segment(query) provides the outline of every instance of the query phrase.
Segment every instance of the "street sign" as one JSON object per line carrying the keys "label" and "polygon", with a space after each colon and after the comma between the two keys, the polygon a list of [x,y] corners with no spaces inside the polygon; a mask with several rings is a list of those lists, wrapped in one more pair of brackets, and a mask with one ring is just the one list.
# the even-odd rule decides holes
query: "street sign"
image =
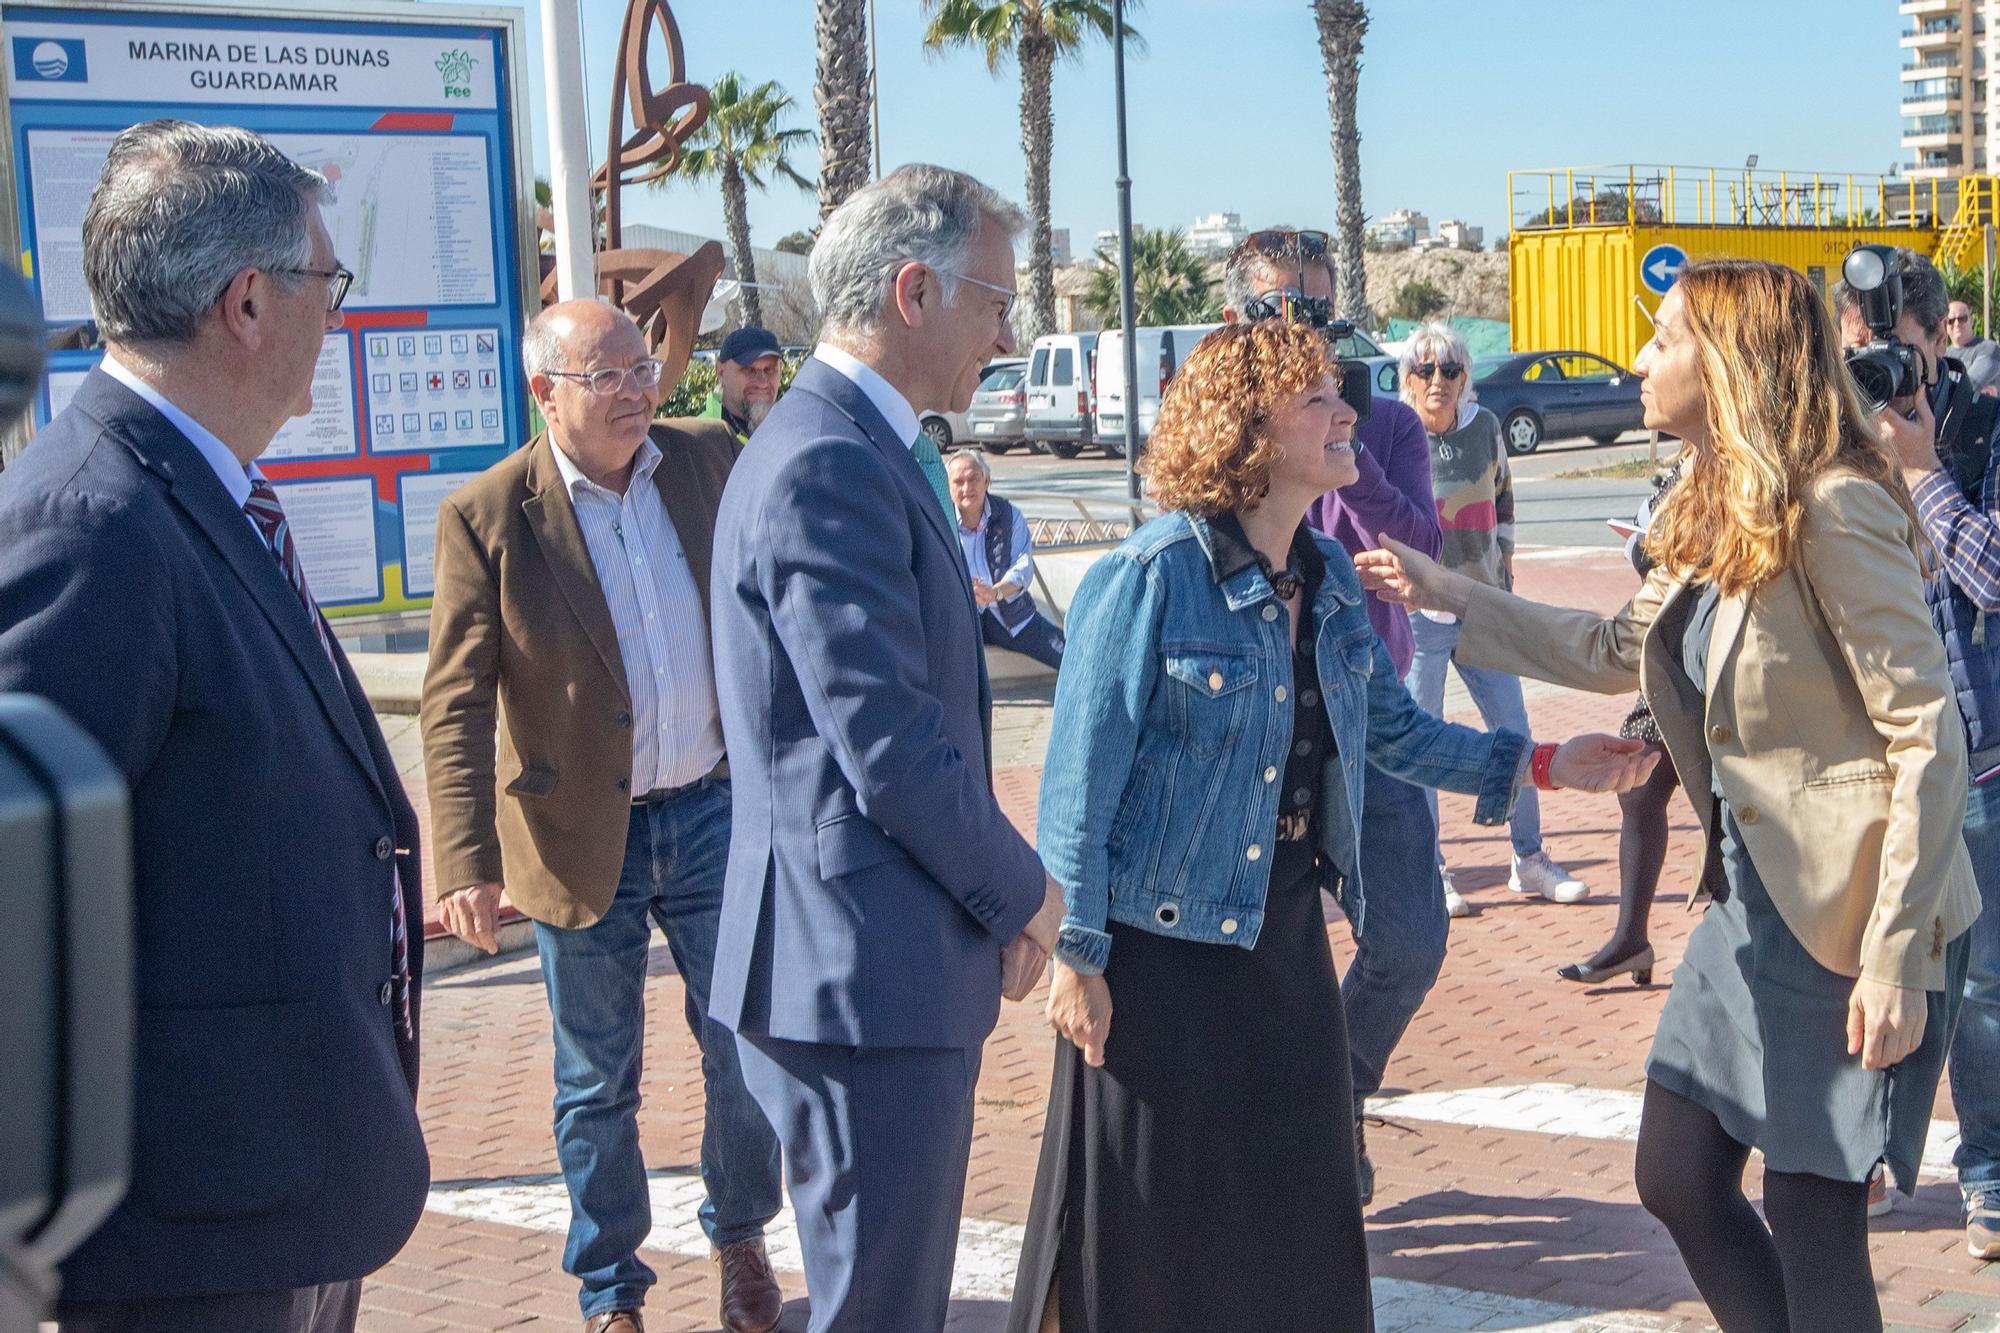
{"label": "street sign", "polygon": [[1663,295],[1669,290],[1688,261],[1686,254],[1681,248],[1672,244],[1661,243],[1647,251],[1640,263],[1640,277],[1645,286],[1654,293]]}

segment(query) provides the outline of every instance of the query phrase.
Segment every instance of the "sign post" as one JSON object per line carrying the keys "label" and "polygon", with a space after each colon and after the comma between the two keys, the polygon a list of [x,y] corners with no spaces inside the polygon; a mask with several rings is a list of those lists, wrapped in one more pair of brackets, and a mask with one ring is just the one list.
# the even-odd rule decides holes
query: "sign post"
{"label": "sign post", "polygon": [[114,137],[131,123],[163,116],[251,129],[328,179],[332,199],[323,212],[340,260],[356,274],[341,327],[326,336],[315,375],[312,411],[287,423],[260,462],[283,501],[318,600],[331,617],[419,610],[430,596],[434,516],[442,497],[526,439],[527,416],[517,369],[519,334],[535,287],[532,212],[520,12],[380,0],[349,0],[334,19],[300,5],[139,4],[123,0],[53,0],[8,7],[0,24],[0,91],[13,176],[0,200],[0,230],[16,248],[57,337],[37,423],[61,410],[102,354],[82,273],[82,214]]}

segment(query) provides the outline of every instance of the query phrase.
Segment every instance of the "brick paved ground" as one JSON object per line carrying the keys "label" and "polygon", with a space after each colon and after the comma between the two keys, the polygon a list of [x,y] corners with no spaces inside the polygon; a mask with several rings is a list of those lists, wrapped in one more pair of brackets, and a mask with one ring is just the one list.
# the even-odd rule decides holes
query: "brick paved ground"
{"label": "brick paved ground", "polygon": [[[1493,1129],[1396,1116],[1369,1136],[1380,1179],[1368,1222],[1387,1328],[1709,1328],[1704,1311],[1664,1234],[1639,1210],[1630,1181],[1630,1142],[1588,1133]],[[543,991],[529,955],[433,977],[426,992],[424,1110],[440,1200],[403,1253],[368,1284],[362,1324],[367,1333],[576,1328],[574,1285],[560,1270],[561,1215],[548,1122],[550,1048]],[[1594,886],[1587,904],[1565,907],[1517,898],[1506,889],[1506,832],[1473,828],[1466,799],[1443,799],[1446,851],[1479,914],[1455,923],[1443,976],[1391,1065],[1389,1095],[1549,1083],[1633,1094],[1666,986],[1585,988],[1558,982],[1552,969],[1591,952],[1611,927],[1615,905],[1616,805],[1607,798],[1544,797],[1544,826],[1551,851]],[[1023,1222],[1037,1147],[1051,1045],[1037,1001],[1008,1008],[986,1051],[965,1213],[972,1239],[1005,1258],[1007,1228]],[[1916,1200],[1875,1225],[1874,1264],[1889,1322],[1913,1329],[2000,1329],[2000,1277],[1964,1255],[1949,1182],[1926,1179]],[[659,1197],[696,1198],[690,1180],[701,1127],[701,1088],[694,1048],[680,1021],[681,989],[662,945],[650,981],[642,1138]],[[694,1244],[686,1207],[663,1210],[648,1259],[661,1275],[646,1314],[656,1332],[715,1328],[713,1272]],[[1633,584],[1616,555],[1582,553],[1523,558],[1520,583],[1531,596],[1610,609]],[[1008,812],[1031,833],[1043,708],[1029,695],[1000,703],[999,788]],[[1693,923],[1683,908],[1695,842],[1690,812],[1677,801],[1674,843],[1654,922],[1664,984]],[[1628,700],[1533,690],[1529,710],[1543,736],[1616,727]],[[462,1215],[458,1202],[506,1180],[542,1203],[521,1211],[522,1226]],[[954,1333],[995,1333],[1004,1326],[1004,1272],[990,1295],[954,1305]],[[1627,1314],[1559,1324],[1531,1312],[1577,1308]],[[1343,968],[1352,951],[1347,929],[1330,909],[1330,935]],[[1485,1307],[1451,1302],[1465,1291],[1493,1294]],[[792,1303],[785,1328],[804,1328],[804,1300]],[[788,1294],[804,1296],[796,1271],[783,1274]],[[406,723],[398,751],[414,760]],[[410,777],[421,801],[421,770],[410,761]]]}

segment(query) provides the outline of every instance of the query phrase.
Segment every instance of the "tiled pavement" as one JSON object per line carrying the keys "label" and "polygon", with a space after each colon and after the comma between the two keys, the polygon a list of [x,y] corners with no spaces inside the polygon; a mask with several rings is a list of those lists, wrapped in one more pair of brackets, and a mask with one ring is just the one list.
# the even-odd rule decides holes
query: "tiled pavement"
{"label": "tiled pavement", "polygon": [[[1586,904],[1564,907],[1518,898],[1506,889],[1506,832],[1474,828],[1465,798],[1443,798],[1446,850],[1480,914],[1456,923],[1443,975],[1391,1064],[1386,1123],[1370,1129],[1380,1182],[1369,1225],[1381,1329],[1697,1329],[1711,1326],[1664,1234],[1638,1207],[1630,1181],[1629,1110],[1652,1029],[1693,918],[1685,912],[1687,867],[1695,851],[1691,814],[1677,800],[1674,843],[1654,925],[1662,962],[1654,988],[1568,986],[1552,970],[1593,950],[1614,919],[1617,810],[1611,799],[1555,794],[1542,804],[1550,850],[1594,886]],[[404,1253],[367,1283],[362,1328],[369,1333],[578,1328],[573,1283],[560,1271],[563,1207],[549,1131],[550,1049],[543,992],[530,955],[520,955],[433,977],[426,988],[423,1105],[437,1179],[432,1208]],[[985,1052],[953,1333],[995,1333],[1003,1327],[1011,1247],[1025,1216],[1046,1089],[1051,1038],[1034,1001],[1007,1009]],[[646,1313],[655,1333],[716,1328],[714,1276],[691,1222],[702,1093],[694,1047],[680,1020],[681,990],[664,947],[656,947],[649,989],[642,1141],[655,1175],[656,1229],[645,1257],[661,1274]],[[1874,1225],[1873,1262],[1889,1323],[1902,1328],[2000,1330],[2000,1276],[1964,1255],[1949,1180],[1925,1178],[1916,1199]],[[1614,553],[1526,553],[1518,568],[1524,593],[1572,605],[1616,606],[1634,582]],[[997,780],[1005,807],[1030,834],[1046,703],[1027,693],[1000,699],[996,712]],[[1615,727],[1629,701],[1540,688],[1530,691],[1530,715],[1543,736]],[[413,719],[385,718],[415,795],[423,799]],[[785,1328],[804,1328],[803,1284],[794,1270],[781,1275],[792,1301]],[[1343,967],[1353,951],[1346,927],[1329,908],[1329,935]],[[1454,1100],[1443,1093],[1517,1088],[1496,1112],[1499,1090]],[[1446,710],[1463,716],[1464,697],[1454,691]]]}

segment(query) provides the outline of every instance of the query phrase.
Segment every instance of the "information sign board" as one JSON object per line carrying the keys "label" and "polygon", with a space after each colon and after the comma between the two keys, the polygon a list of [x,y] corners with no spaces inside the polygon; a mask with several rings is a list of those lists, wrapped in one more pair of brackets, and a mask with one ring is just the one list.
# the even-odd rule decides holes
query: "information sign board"
{"label": "information sign board", "polygon": [[532,181],[527,164],[521,12],[383,0],[316,8],[53,0],[7,7],[0,17],[0,75],[13,174],[0,201],[0,230],[10,230],[51,324],[74,326],[54,353],[37,423],[60,411],[101,355],[82,274],[82,219],[114,136],[139,120],[165,116],[252,129],[328,179],[332,197],[324,216],[341,262],[355,273],[342,327],[327,336],[314,379],[312,413],[291,420],[260,462],[286,507],[314,593],[331,616],[419,609],[431,593],[431,540],[438,501],[524,440],[529,412],[517,369],[519,333],[533,301]]}

